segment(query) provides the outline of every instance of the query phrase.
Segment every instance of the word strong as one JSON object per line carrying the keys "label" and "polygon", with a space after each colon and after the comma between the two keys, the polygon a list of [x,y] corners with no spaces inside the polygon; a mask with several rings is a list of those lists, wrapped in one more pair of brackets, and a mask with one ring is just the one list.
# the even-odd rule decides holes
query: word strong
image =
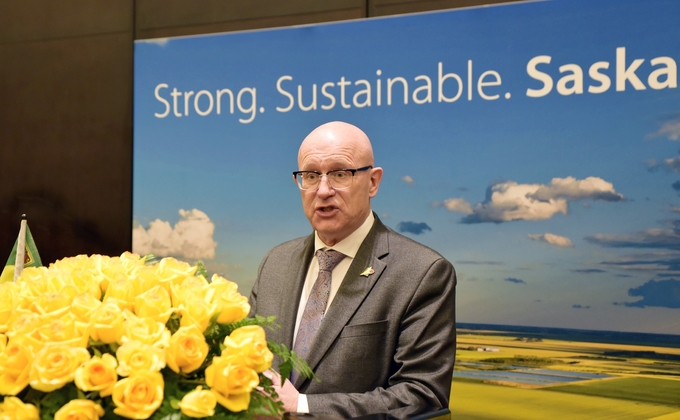
{"label": "word strong", "polygon": [[[598,94],[608,91],[612,85],[612,72],[615,82],[615,91],[624,92],[630,85],[636,90],[646,90],[648,87],[655,90],[677,88],[677,64],[673,58],[665,56],[652,58],[646,66],[644,58],[636,58],[629,62],[626,57],[626,47],[618,47],[616,51],[616,58],[615,69],[610,70],[611,64],[606,61],[599,61],[592,64],[588,69],[588,77],[585,81],[583,69],[577,64],[564,64],[558,68],[560,76],[556,84],[556,89],[559,94],[564,96],[583,93],[587,82],[587,93]],[[539,70],[538,65],[550,65],[553,57],[546,55],[542,55],[532,58],[527,64],[527,74],[533,79],[542,83],[542,87],[538,89],[527,88],[526,96],[536,98],[546,96],[552,91],[555,84],[552,76],[546,72],[544,66]],[[645,84],[643,75],[648,73]]]}
{"label": "word strong", "polygon": [[235,114],[235,105],[245,118],[239,118],[239,122],[246,124],[253,121],[257,111],[256,88],[244,87],[236,94],[229,89],[218,89],[214,92],[207,90],[200,90],[196,92],[192,90],[180,91],[175,87],[168,93],[169,86],[165,83],[161,83],[156,86],[154,93],[155,98],[163,105],[163,112],[154,113],[155,118],[165,118],[171,115],[178,118],[194,114],[203,117],[213,114],[219,115],[223,113]]}

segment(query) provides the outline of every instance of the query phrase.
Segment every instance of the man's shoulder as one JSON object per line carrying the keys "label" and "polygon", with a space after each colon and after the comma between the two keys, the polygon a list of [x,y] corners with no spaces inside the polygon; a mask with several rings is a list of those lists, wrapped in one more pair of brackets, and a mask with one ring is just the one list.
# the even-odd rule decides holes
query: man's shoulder
{"label": "man's shoulder", "polygon": [[281,253],[289,253],[298,250],[304,249],[310,241],[313,241],[313,234],[289,240],[273,247],[268,253],[268,255],[275,255]]}
{"label": "man's shoulder", "polygon": [[408,255],[419,258],[420,259],[431,260],[445,259],[439,252],[427,246],[395,231],[389,227],[385,226],[386,231],[388,235],[390,253],[394,253]]}

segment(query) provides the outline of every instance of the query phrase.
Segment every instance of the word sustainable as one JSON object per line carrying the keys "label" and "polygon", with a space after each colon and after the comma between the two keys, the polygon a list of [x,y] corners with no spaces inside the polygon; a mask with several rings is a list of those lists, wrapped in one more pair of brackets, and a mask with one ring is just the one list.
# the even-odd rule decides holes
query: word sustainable
{"label": "word sustainable", "polygon": [[[502,87],[502,77],[498,71],[490,70],[475,73],[472,60],[467,60],[467,73],[460,75],[454,72],[446,72],[443,62],[438,62],[435,75],[421,74],[410,79],[400,76],[383,78],[382,70],[377,70],[374,80],[362,79],[351,81],[342,76],[336,81],[307,85],[296,83],[292,75],[281,75],[275,83],[276,95],[267,91],[264,97],[268,99],[275,98],[275,110],[281,114],[297,110],[305,112],[322,110],[327,111],[340,107],[345,109],[415,104],[420,105],[435,103],[451,104],[463,98],[471,102],[475,97],[488,102],[502,98],[510,100],[513,94]],[[634,90],[677,88],[677,64],[673,58],[666,56],[652,58],[646,66],[644,58],[636,58],[629,62],[626,58],[626,47],[616,48],[615,64],[599,60],[588,67],[586,77],[582,66],[574,63],[561,64],[556,70],[552,64],[552,56],[540,55],[529,59],[526,68],[526,73],[532,86],[523,90],[526,97],[533,98],[545,97],[555,91],[562,96],[587,93],[600,94],[611,90],[613,80],[616,92],[624,92],[630,84]],[[212,90],[180,90],[165,83],[159,83],[154,90],[155,99],[161,104],[161,112],[153,113],[156,118],[196,116],[200,117],[232,115],[238,110],[240,123],[247,124],[255,120],[257,114],[266,112],[264,106],[258,107],[257,95],[258,89],[253,86],[241,88],[237,91],[227,88]]]}

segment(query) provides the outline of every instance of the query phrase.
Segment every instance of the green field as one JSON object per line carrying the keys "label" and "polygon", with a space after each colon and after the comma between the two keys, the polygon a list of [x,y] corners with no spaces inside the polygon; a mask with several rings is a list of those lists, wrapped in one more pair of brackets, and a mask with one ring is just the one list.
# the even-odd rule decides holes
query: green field
{"label": "green field", "polygon": [[[497,334],[493,331],[475,332],[459,331],[456,370],[464,376],[467,371],[513,371],[515,376],[492,375],[475,379],[453,378],[450,404],[452,418],[477,419],[628,419],[680,420],[680,364],[677,360],[680,350],[676,348],[610,343],[578,342],[579,341],[517,337],[507,334]],[[547,369],[559,375],[559,371],[606,375],[607,376],[566,383],[547,381],[543,383],[522,382],[519,378],[524,373],[531,372],[532,368]]]}
{"label": "green field", "polygon": [[626,377],[609,380],[595,381],[591,381],[581,384],[565,385],[543,389],[544,391],[555,392],[562,392],[572,394],[596,396],[649,403],[676,406],[680,409],[680,380],[674,380],[638,377]]}
{"label": "green field", "polygon": [[454,419],[505,419],[509,420],[580,419],[602,419],[635,420],[649,419],[667,415],[663,420],[680,419],[680,408],[625,400],[557,392],[547,392],[536,389],[526,389],[454,380],[452,386],[450,409]]}

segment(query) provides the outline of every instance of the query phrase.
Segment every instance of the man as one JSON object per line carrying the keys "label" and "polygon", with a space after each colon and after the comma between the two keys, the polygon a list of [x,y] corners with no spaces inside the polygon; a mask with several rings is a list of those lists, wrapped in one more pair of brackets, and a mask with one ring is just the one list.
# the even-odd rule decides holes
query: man
{"label": "man", "polygon": [[314,234],[279,245],[269,252],[261,264],[258,277],[250,297],[251,313],[266,316],[275,315],[282,329],[268,333],[268,338],[292,348],[306,360],[321,382],[292,375],[292,384],[287,378],[278,390],[287,411],[334,414],[346,418],[376,413],[386,413],[401,418],[413,414],[447,407],[455,357],[455,273],[451,264],[436,252],[385,227],[371,210],[370,201],[378,192],[383,170],[374,166],[372,146],[367,136],[355,126],[341,122],[331,122],[318,127],[307,136],[300,147],[298,157],[299,171],[294,174],[300,188],[304,212],[314,230]]}

